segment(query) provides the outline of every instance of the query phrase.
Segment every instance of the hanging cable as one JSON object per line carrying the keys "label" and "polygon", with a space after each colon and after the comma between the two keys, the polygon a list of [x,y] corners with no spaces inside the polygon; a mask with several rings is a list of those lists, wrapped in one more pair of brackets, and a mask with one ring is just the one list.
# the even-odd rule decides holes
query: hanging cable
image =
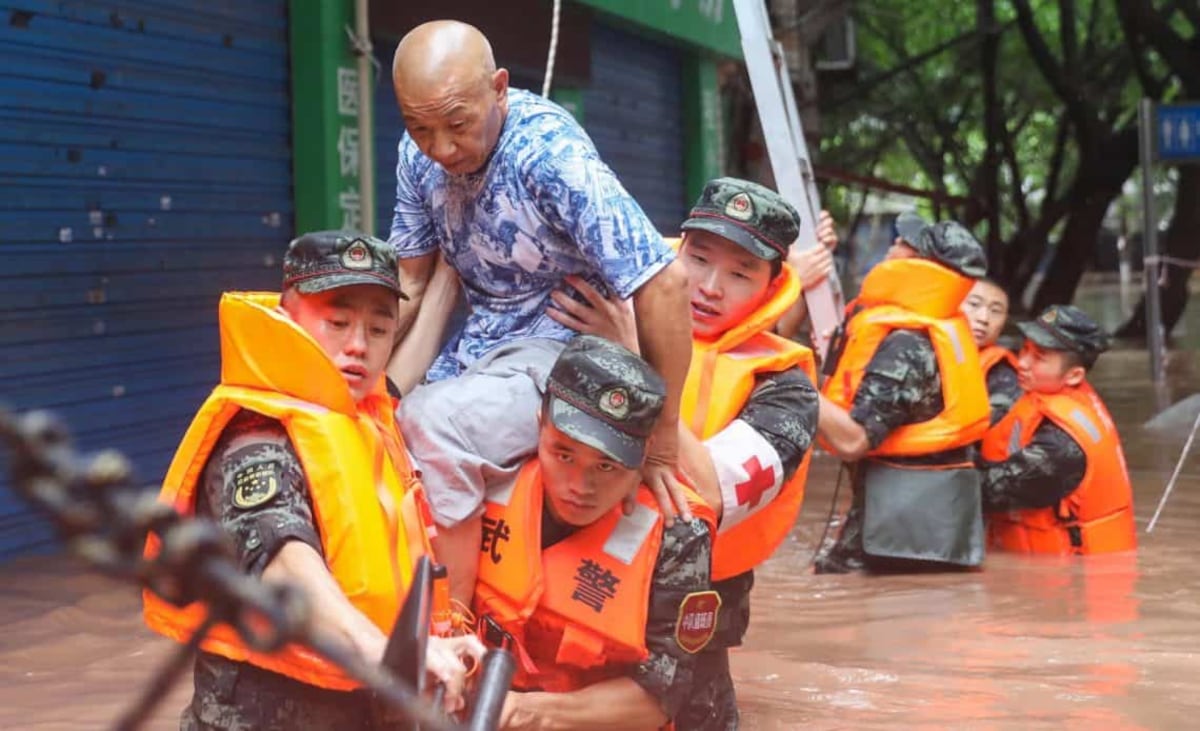
{"label": "hanging cable", "polygon": [[833,521],[837,507],[839,494],[843,476],[848,473],[850,468],[847,463],[843,461],[840,464],[837,478],[829,510],[822,533],[814,548],[813,552],[806,564],[806,568],[814,565],[828,537],[830,527]]}
{"label": "hanging cable", "polygon": [[553,74],[559,35],[562,0],[554,0],[552,15],[551,35],[546,65],[546,69],[542,89],[542,96],[548,98],[552,84]]}

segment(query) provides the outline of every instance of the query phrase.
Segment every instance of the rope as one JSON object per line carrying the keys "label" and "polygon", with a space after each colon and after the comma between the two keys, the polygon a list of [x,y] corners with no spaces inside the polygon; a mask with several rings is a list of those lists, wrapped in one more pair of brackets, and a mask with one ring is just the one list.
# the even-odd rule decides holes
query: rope
{"label": "rope", "polygon": [[835,485],[835,489],[832,497],[830,507],[821,536],[815,546],[812,554],[806,564],[806,568],[814,565],[829,535],[829,530],[834,518],[837,508],[839,494],[843,476],[849,472],[848,463],[844,462],[840,463],[838,475]]}
{"label": "rope", "polygon": [[1190,451],[1198,429],[1200,429],[1200,412],[1198,412],[1189,436],[1184,446],[1172,475],[1166,487],[1154,514],[1146,529],[1147,534],[1152,532],[1180,474],[1187,455]]}
{"label": "rope", "polygon": [[542,91],[542,96],[548,98],[552,83],[559,34],[562,0],[554,0],[552,15],[552,21],[551,34],[545,73]]}
{"label": "rope", "polygon": [[1196,260],[1188,260],[1165,255],[1153,255],[1144,257],[1144,263],[1149,265],[1166,264],[1181,267],[1195,269],[1200,268],[1200,259]]}
{"label": "rope", "polygon": [[350,45],[354,54],[360,56],[365,56],[374,68],[377,84],[382,75],[382,67],[379,61],[375,56],[373,52],[373,45],[368,37],[359,36],[349,24],[344,27]]}

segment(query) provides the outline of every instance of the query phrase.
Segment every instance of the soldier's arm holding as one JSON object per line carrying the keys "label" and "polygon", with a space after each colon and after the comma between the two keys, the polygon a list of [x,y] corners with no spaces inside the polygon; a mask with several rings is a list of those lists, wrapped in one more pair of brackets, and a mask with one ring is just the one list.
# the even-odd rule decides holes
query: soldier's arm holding
{"label": "soldier's arm holding", "polygon": [[835,455],[848,462],[860,460],[870,450],[870,441],[866,430],[863,425],[851,418],[849,412],[831,401],[822,394],[819,398],[818,432]]}
{"label": "soldier's arm holding", "polygon": [[[804,288],[808,288],[820,283],[833,271],[834,265],[832,253],[839,243],[834,220],[829,212],[822,210],[816,231],[818,246],[804,249],[794,246],[789,250],[788,262],[795,270]],[[776,332],[785,337],[794,338],[799,333],[808,313],[806,301],[802,296],[780,319],[776,326]]]}
{"label": "soldier's arm holding", "polygon": [[289,541],[283,545],[263,571],[263,582],[286,583],[301,589],[309,602],[311,626],[314,630],[327,634],[344,646],[354,650],[362,657],[373,663],[381,662],[387,639],[381,630],[377,627],[348,600],[329,571],[322,556],[309,545],[296,541]]}
{"label": "soldier's arm holding", "polygon": [[1086,471],[1086,456],[1082,449],[1063,429],[1047,420],[1037,427],[1028,444],[1001,462],[982,462],[981,469],[983,506],[985,512],[1000,512],[1010,510],[1043,508],[1055,506],[1077,488]]}
{"label": "soldier's arm holding", "polygon": [[821,400],[819,432],[836,454],[847,462],[860,459],[884,441],[890,433],[900,426],[914,421],[916,407],[929,390],[940,392],[932,345],[925,335],[911,331],[899,330],[886,336],[867,365],[850,410],[846,411],[823,396]]}
{"label": "soldier's arm holding", "polygon": [[661,727],[677,714],[694,691],[693,676],[697,655],[686,652],[679,646],[676,635],[681,603],[691,593],[710,590],[711,539],[707,524],[698,520],[686,523],[678,522],[665,530],[651,589],[646,635],[649,658],[633,669],[630,676],[611,679],[568,693],[509,693],[501,722],[501,729],[562,729],[606,731],[610,729],[653,729]]}
{"label": "soldier's arm holding", "polygon": [[990,418],[990,424],[994,426],[1011,408],[1016,401],[1021,397],[1022,393],[1015,370],[1005,362],[991,368],[986,377],[986,384],[989,396]]}
{"label": "soldier's arm holding", "polygon": [[302,589],[311,603],[314,626],[329,632],[341,643],[376,661],[381,657],[386,638],[344,597],[325,565],[313,515],[307,482],[299,459],[282,425],[277,421],[243,410],[228,423],[205,471],[205,508],[232,537],[242,569],[269,582],[285,581]]}
{"label": "soldier's arm holding", "polygon": [[[639,341],[644,359],[665,379],[667,394],[662,413],[657,423],[643,472],[645,483],[654,493],[669,520],[673,512],[688,520],[692,519],[681,486],[675,478],[674,471],[679,464],[678,430],[681,396],[689,368],[692,344],[691,335],[691,322],[686,273],[677,259],[658,273],[635,292],[633,298]],[[673,503],[674,511],[668,506]]]}

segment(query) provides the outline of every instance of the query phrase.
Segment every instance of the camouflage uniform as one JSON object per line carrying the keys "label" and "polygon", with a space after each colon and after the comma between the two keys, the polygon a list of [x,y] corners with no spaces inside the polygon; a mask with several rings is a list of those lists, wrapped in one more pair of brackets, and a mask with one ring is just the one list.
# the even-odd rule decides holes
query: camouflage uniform
{"label": "camouflage uniform", "polygon": [[[756,183],[732,178],[719,178],[708,183],[682,229],[709,231],[737,244],[758,258],[773,262],[785,259],[788,248],[798,237],[799,213],[776,193]],[[699,653],[690,703],[676,719],[677,728],[699,731],[720,731],[737,729],[739,720],[734,687],[729,670],[728,648],[740,646],[750,620],[750,593],[755,579],[751,571],[713,584],[722,599],[716,633],[709,645]],[[791,479],[811,447],[817,426],[818,398],[815,387],[802,369],[794,368],[782,372],[761,374],[737,418],[749,426],[765,440],[779,457],[785,482]],[[746,219],[729,221],[731,212]]]}
{"label": "camouflage uniform", "polygon": [[[196,514],[216,520],[230,536],[240,566],[247,573],[258,577],[286,542],[298,541],[325,555],[316,526],[307,480],[299,458],[281,422],[244,409],[229,421],[210,454],[197,489]],[[315,687],[258,667],[201,651],[194,665],[194,696],[181,716],[181,730],[194,731],[213,729],[251,729],[288,731],[299,728],[340,730],[386,728],[373,720],[373,699],[367,691],[341,692]],[[300,237],[291,243],[284,261],[285,287],[292,285],[304,294],[357,284],[377,284],[389,287],[401,297],[392,253],[382,241],[341,232],[324,232]],[[278,491],[249,506],[237,486],[263,479],[267,474],[274,479]],[[367,266],[346,267],[345,258],[362,250],[368,252]]]}
{"label": "camouflage uniform", "polygon": [[1002,419],[1023,392],[1019,384],[1016,370],[1006,360],[1001,360],[992,367],[986,375],[986,384],[989,396],[990,414],[990,424],[994,425]]}
{"label": "camouflage uniform", "polygon": [[699,519],[688,523],[678,522],[665,530],[652,579],[646,629],[646,643],[650,656],[635,668],[630,677],[649,693],[658,699],[665,713],[673,718],[694,702],[692,696],[698,664],[697,656],[681,649],[675,639],[680,603],[689,593],[710,590],[711,539],[707,525]]}
{"label": "camouflage uniform", "polygon": [[[248,574],[259,576],[286,541],[301,541],[322,555],[323,549],[316,529],[304,471],[282,425],[277,421],[243,410],[228,423],[203,472],[203,489],[197,493],[197,514],[214,518],[231,537],[239,563]],[[219,729],[371,728],[371,704],[368,694],[322,690],[255,666],[203,652],[197,655],[194,672],[194,695],[181,720],[181,730]],[[280,489],[265,502],[249,508],[239,508],[234,499],[239,475],[265,471],[275,475]]]}
{"label": "camouflage uniform", "polygon": [[[1086,472],[1087,462],[1083,449],[1067,432],[1046,419],[1035,430],[1028,444],[1001,462],[981,462],[984,512],[993,512],[1050,507],[1058,504],[1079,486]],[[1088,369],[1108,346],[1108,338],[1095,321],[1074,306],[1051,306],[1037,320],[1017,325],[1027,338],[1042,349],[1075,352]]]}
{"label": "camouflage uniform", "polygon": [[[898,427],[928,420],[943,411],[942,385],[932,341],[923,332],[896,330],[885,337],[867,365],[849,413],[850,417],[865,429],[870,450],[876,448]],[[897,221],[900,237],[923,258],[932,260],[969,277],[982,277],[986,272],[986,262],[981,246],[965,228],[953,221],[928,225],[910,214]],[[841,573],[864,568],[866,559],[862,539],[865,474],[857,465],[851,472],[852,502],[835,543],[817,558],[817,573]],[[888,462],[900,465],[945,465],[971,461],[970,449],[964,447],[927,455],[908,457],[889,457]],[[917,568],[908,561],[873,561],[872,568]]]}

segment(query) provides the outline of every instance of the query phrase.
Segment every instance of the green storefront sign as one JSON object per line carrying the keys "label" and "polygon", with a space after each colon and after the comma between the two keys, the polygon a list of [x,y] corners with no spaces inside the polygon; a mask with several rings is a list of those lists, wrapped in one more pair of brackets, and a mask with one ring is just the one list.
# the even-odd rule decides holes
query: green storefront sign
{"label": "green storefront sign", "polygon": [[363,209],[359,184],[358,73],[345,28],[353,25],[353,7],[349,0],[291,0],[289,5],[292,66],[294,185],[296,232],[340,228],[365,230],[373,223],[370,212]]}
{"label": "green storefront sign", "polygon": [[742,57],[741,45],[732,0],[576,0],[581,4],[594,8],[728,57],[738,59]]}
{"label": "green storefront sign", "polygon": [[[345,29],[354,23],[352,0],[289,0],[292,67],[295,226],[297,232],[333,228],[370,229],[373,225],[372,212],[364,209],[358,179],[359,113],[356,95],[357,71]],[[706,181],[721,174],[724,151],[717,73],[718,58],[741,58],[740,40],[731,0],[575,0],[608,15],[669,38],[684,48],[682,73],[685,126],[685,169],[689,201],[695,198]],[[551,96],[585,124],[587,116],[581,88],[556,88]],[[392,201],[377,201],[378,207],[390,208]]]}

